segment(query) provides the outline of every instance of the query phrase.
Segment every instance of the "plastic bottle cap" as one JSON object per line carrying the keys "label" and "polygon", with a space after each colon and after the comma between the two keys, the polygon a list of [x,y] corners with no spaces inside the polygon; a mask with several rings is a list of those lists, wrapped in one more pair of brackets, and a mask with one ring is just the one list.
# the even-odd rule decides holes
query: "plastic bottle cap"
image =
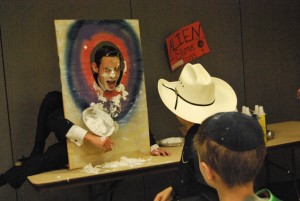
{"label": "plastic bottle cap", "polygon": [[249,107],[246,107],[244,115],[245,114],[251,116],[252,116],[250,112]]}
{"label": "plastic bottle cap", "polygon": [[258,113],[258,115],[266,115],[266,113],[264,111],[263,106],[259,106]]}
{"label": "plastic bottle cap", "polygon": [[258,114],[259,106],[260,105],[255,105],[254,112],[254,114]]}
{"label": "plastic bottle cap", "polygon": [[242,111],[240,112],[245,113],[246,111],[246,106],[242,106]]}

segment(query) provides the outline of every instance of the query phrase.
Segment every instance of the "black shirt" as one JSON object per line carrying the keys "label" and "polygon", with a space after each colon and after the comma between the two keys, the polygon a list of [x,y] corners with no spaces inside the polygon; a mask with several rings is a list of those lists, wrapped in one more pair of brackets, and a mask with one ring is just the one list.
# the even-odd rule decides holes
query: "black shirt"
{"label": "black shirt", "polygon": [[188,131],[185,137],[183,149],[179,166],[179,172],[177,180],[173,186],[174,194],[176,199],[184,198],[188,197],[199,196],[205,198],[202,200],[217,201],[218,197],[216,190],[208,186],[205,181],[199,169],[199,165],[197,153],[193,146],[193,139],[199,128],[200,124],[194,124]]}

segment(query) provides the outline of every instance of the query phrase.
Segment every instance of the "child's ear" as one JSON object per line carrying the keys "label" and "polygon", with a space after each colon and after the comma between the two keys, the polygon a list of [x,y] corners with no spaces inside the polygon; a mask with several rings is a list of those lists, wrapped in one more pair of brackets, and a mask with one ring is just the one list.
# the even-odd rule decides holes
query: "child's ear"
{"label": "child's ear", "polygon": [[98,73],[98,68],[96,63],[94,62],[92,62],[91,65],[91,67],[94,73]]}
{"label": "child's ear", "polygon": [[211,180],[213,179],[213,172],[211,168],[204,162],[200,162],[199,167],[200,165],[200,169],[203,175],[204,173],[206,178],[206,179]]}

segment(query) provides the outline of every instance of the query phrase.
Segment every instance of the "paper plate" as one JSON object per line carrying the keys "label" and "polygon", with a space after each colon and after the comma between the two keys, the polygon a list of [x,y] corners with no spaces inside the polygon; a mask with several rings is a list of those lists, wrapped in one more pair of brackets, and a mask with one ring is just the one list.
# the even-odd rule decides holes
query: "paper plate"
{"label": "paper plate", "polygon": [[102,110],[100,110],[94,107],[89,107],[83,111],[83,120],[88,129],[97,135],[102,136],[107,136],[105,137],[112,135],[115,130],[116,126],[114,121],[109,114],[108,114]]}
{"label": "paper plate", "polygon": [[158,143],[160,146],[169,147],[182,146],[184,143],[184,138],[180,137],[169,137],[171,138],[167,138],[159,140]]}

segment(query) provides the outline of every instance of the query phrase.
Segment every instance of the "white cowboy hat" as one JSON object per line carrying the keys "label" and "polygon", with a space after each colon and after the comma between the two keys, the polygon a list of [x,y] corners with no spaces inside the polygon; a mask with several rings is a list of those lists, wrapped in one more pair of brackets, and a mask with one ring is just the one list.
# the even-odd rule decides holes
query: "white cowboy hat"
{"label": "white cowboy hat", "polygon": [[184,66],[178,81],[171,82],[161,79],[158,82],[158,92],[163,102],[167,107],[170,110],[176,115],[188,121],[199,124],[208,117],[219,112],[224,112],[235,111],[237,104],[237,98],[235,92],[229,84],[219,78],[211,77],[201,64],[191,64],[189,63]]}

